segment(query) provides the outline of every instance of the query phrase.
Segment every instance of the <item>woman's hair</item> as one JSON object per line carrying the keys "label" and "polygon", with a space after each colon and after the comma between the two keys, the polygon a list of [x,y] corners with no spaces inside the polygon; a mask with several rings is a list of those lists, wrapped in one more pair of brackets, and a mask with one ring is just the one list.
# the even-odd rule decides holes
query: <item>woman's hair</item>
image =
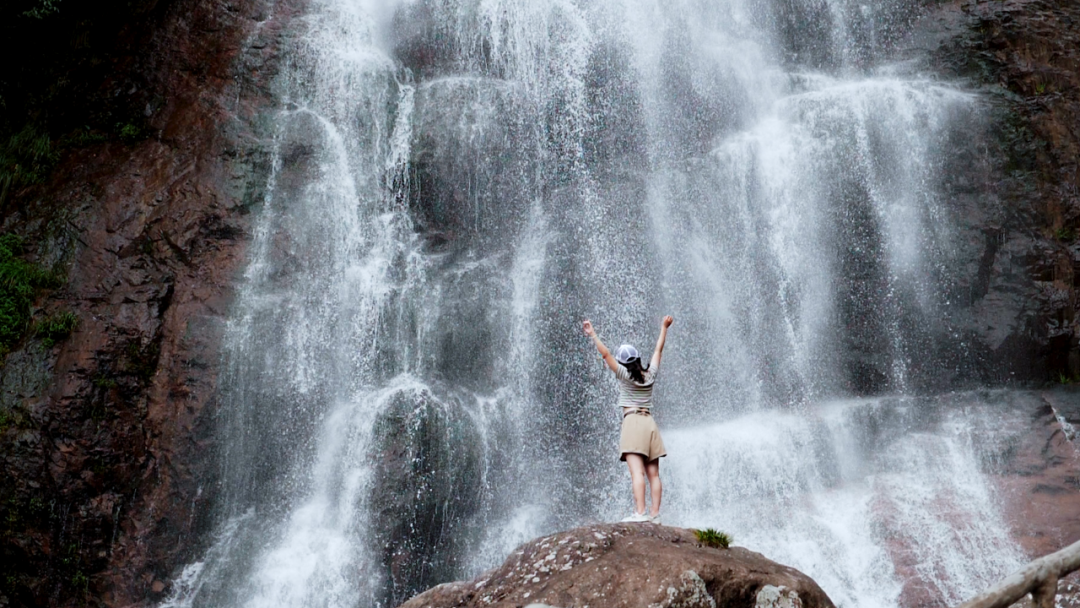
{"label": "woman's hair", "polygon": [[643,375],[643,371],[647,371],[648,367],[642,367],[640,358],[632,358],[624,366],[633,380],[639,383],[644,383],[645,380]]}

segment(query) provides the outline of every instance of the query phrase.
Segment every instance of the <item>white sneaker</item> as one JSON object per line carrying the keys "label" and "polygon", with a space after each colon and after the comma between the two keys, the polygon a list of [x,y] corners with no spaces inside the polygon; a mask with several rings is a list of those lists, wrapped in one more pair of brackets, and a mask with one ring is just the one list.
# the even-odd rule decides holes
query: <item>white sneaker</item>
{"label": "white sneaker", "polygon": [[621,522],[650,522],[651,520],[646,514],[642,513],[636,513],[635,511],[632,515],[622,519]]}
{"label": "white sneaker", "polygon": [[649,519],[653,524],[661,525],[661,518],[659,514],[655,515],[657,516],[650,516]]}

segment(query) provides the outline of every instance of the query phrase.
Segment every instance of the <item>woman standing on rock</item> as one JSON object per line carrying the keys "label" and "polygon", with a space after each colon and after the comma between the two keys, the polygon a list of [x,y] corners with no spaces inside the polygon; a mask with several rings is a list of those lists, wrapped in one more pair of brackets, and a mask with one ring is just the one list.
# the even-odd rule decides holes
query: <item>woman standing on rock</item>
{"label": "woman standing on rock", "polygon": [[[590,337],[607,365],[615,374],[619,384],[619,397],[617,406],[621,408],[623,417],[620,441],[620,459],[626,462],[630,470],[635,508],[634,513],[621,521],[628,522],[647,522],[660,523],[659,511],[662,497],[662,487],[659,475],[659,458],[667,455],[657,426],[651,414],[653,387],[660,363],[668,329],[673,322],[673,317],[665,316],[661,323],[660,333],[649,366],[643,368],[636,348],[627,344],[620,346],[614,357],[597,335],[589,319],[583,322],[584,333]],[[650,487],[652,501],[650,512],[646,514],[645,492],[646,476]]]}

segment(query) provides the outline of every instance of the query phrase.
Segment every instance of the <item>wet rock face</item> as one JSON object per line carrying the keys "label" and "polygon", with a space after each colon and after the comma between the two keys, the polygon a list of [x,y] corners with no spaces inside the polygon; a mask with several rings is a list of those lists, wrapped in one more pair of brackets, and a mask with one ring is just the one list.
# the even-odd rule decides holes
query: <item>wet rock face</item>
{"label": "wet rock face", "polygon": [[1080,258],[1080,135],[1074,127],[1080,122],[1080,5],[1066,0],[1011,0],[1003,2],[950,2],[932,6],[913,28],[908,52],[926,62],[927,68],[976,88],[986,103],[984,135],[955,141],[956,160],[945,168],[945,191],[964,223],[952,245],[971,249],[978,266],[954,286],[954,299],[971,303],[963,313],[965,356],[977,363],[974,371],[984,383],[1057,380],[1080,374],[1076,288]]}
{"label": "wet rock face", "polygon": [[653,608],[713,608],[717,606],[830,608],[833,604],[816,583],[797,570],[776,563],[744,548],[718,549],[700,546],[691,530],[646,524],[596,524],[541,538],[523,545],[499,568],[485,572],[473,580],[440,585],[407,601],[400,608],[548,605],[553,606],[637,606]]}
{"label": "wet rock face", "polygon": [[8,356],[0,372],[0,519],[0,559],[5,565],[0,587],[0,605],[19,606],[144,605],[167,594],[170,571],[198,550],[192,544],[207,527],[208,501],[213,497],[216,465],[210,431],[215,404],[219,336],[243,251],[249,208],[258,203],[269,166],[256,119],[268,104],[281,24],[292,11],[288,3],[278,3],[278,21],[266,22],[266,6],[260,0],[243,0],[228,7],[203,0],[177,0],[166,5],[148,42],[124,48],[101,95],[131,90],[159,101],[146,107],[150,138],[135,143],[115,141],[78,149],[61,161],[48,185],[14,194],[14,203],[3,210],[3,230],[21,233],[37,247],[37,262],[64,268],[68,283],[38,302],[37,316],[69,309],[80,319],[71,337],[50,348],[31,337]]}
{"label": "wet rock face", "polygon": [[462,407],[454,400],[442,401],[426,390],[401,390],[374,423],[374,479],[370,498],[376,554],[381,555],[383,574],[387,581],[384,602],[395,605],[418,591],[425,580],[446,580],[459,570],[465,523],[478,506],[482,440]]}

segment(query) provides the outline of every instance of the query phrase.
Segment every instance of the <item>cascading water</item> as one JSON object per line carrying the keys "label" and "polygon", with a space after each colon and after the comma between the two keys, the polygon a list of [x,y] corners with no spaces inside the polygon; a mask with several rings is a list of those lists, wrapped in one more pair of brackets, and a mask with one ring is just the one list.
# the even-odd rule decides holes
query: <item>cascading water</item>
{"label": "cascading water", "polygon": [[[299,26],[280,85],[272,177],[254,231],[251,258],[228,328],[219,439],[223,448],[220,527],[207,554],[178,577],[166,606],[392,606],[423,588],[498,564],[515,545],[544,532],[626,514],[626,475],[615,458],[614,387],[580,333],[580,320],[590,316],[606,340],[649,346],[662,313],[676,316],[657,394],[658,415],[669,449],[666,524],[724,527],[742,543],[814,576],[839,606],[897,606],[913,585],[933,602],[953,602],[1018,564],[970,439],[978,417],[908,398],[852,400],[859,393],[908,394],[948,386],[964,373],[963,345],[952,337],[960,254],[949,246],[954,218],[938,190],[950,139],[977,115],[976,98],[881,59],[914,9],[903,2],[826,0],[591,0],[313,0]],[[963,528],[941,512],[949,509],[975,524]]]}

